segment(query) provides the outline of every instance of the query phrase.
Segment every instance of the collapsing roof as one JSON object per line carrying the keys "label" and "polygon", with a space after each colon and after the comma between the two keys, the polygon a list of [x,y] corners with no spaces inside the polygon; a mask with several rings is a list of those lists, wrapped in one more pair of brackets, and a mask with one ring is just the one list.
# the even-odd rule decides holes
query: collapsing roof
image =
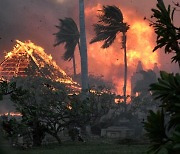
{"label": "collapsing roof", "polygon": [[13,49],[13,50],[7,53],[4,60],[0,63],[0,76],[8,80],[9,80],[13,77],[21,76],[24,77],[30,75],[39,75],[50,79],[61,83],[64,83],[73,89],[79,90],[81,89],[78,83],[74,82],[56,63],[56,62],[52,60],[52,56],[45,53],[43,48],[39,46],[37,46],[33,43],[30,41],[26,42],[22,42],[18,40],[16,40],[17,43]]}

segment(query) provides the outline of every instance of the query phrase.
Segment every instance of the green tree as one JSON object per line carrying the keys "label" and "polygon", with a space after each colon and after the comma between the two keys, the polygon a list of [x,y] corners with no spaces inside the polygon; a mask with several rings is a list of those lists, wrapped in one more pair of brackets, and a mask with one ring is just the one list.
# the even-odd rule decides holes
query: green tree
{"label": "green tree", "polygon": [[168,152],[167,150],[169,141],[166,132],[165,119],[163,110],[161,111],[157,111],[157,113],[150,111],[148,117],[147,115],[147,120],[148,121],[144,122],[144,127],[147,133],[146,134],[150,140],[151,144],[148,151],[150,152],[148,153],[155,153],[162,152],[166,153]]}
{"label": "green tree", "polygon": [[155,97],[155,99],[160,99],[160,100],[162,103],[161,107],[163,107],[168,114],[170,114],[171,121],[170,123],[170,127],[173,127],[179,124],[180,116],[180,74],[176,73],[178,74],[175,75],[171,73],[171,74],[162,71],[160,72],[161,78],[158,79],[158,83],[155,83],[150,85],[150,89]]}
{"label": "green tree", "polygon": [[157,9],[152,9],[153,14],[151,17],[156,20],[154,21],[148,20],[150,21],[150,25],[153,26],[157,35],[157,39],[156,40],[157,46],[152,50],[155,51],[160,48],[165,47],[165,53],[175,53],[175,56],[172,57],[172,61],[178,62],[180,68],[180,48],[179,44],[180,34],[180,27],[177,27],[175,26],[173,20],[175,10],[176,12],[176,7],[172,9],[170,5],[169,4],[167,9],[165,6],[163,0],[158,0],[157,7]]}
{"label": "green tree", "polygon": [[11,98],[16,108],[16,110],[22,114],[22,119],[21,124],[31,128],[31,132],[33,140],[33,145],[36,146],[40,146],[42,142],[42,140],[45,134],[45,132],[53,136],[58,142],[59,143],[61,143],[61,140],[58,134],[67,124],[68,118],[66,113],[68,102],[67,104],[68,96],[64,85],[60,83],[52,81],[49,79],[44,78],[40,77],[28,77],[24,78],[20,77],[17,77],[12,81],[17,83],[16,84],[17,90],[15,91],[11,94]]}
{"label": "green tree", "polygon": [[84,6],[84,0],[79,0],[79,15],[80,31],[80,44],[81,60],[81,77],[82,87],[82,91],[87,92],[88,88],[88,66],[87,49],[86,38],[85,23]]}
{"label": "green tree", "polygon": [[[180,76],[178,73],[174,75],[173,73],[160,72],[160,77],[158,80],[158,82],[150,85],[150,90],[155,98],[161,100],[161,111],[155,112],[152,111],[151,110],[146,122],[144,123],[144,127],[151,142],[151,145],[149,151],[151,153],[161,153],[176,154],[180,153],[180,123],[179,125],[180,117]],[[178,62],[180,67],[180,49],[179,45],[180,33],[180,29],[175,26],[173,22],[173,16],[176,9],[175,7],[171,12],[171,6],[169,5],[167,9],[165,6],[163,0],[156,0],[158,1],[157,5],[157,9],[152,9],[153,15],[151,16],[157,20],[155,21],[149,20],[151,25],[155,28],[155,32],[157,35],[157,39],[156,41],[157,45],[153,51],[157,50],[158,48],[165,47],[165,53],[175,53],[175,57],[172,57],[172,61]],[[176,6],[180,6],[177,3]]]}
{"label": "green tree", "polygon": [[82,99],[81,94],[77,95],[69,95],[69,91],[63,83],[56,82],[49,79],[43,77],[33,76],[26,77],[19,77],[13,78],[12,82],[1,82],[0,87],[2,89],[0,94],[2,95],[6,94],[10,92],[10,86],[14,87],[10,95],[17,112],[21,113],[22,119],[20,123],[17,123],[17,127],[12,127],[13,130],[15,130],[13,136],[17,136],[17,134],[21,134],[23,136],[29,134],[30,138],[32,138],[33,146],[40,146],[44,137],[45,137],[45,133],[48,133],[58,141],[58,143],[61,143],[61,140],[58,134],[61,131],[65,128],[69,129],[72,126],[77,126],[82,128],[90,123],[92,116],[93,108],[91,108],[91,100],[88,99],[90,98]]}
{"label": "green tree", "polygon": [[68,118],[69,122],[69,126],[71,127],[72,126],[77,126],[82,128],[83,127],[87,124],[90,123],[92,109],[91,111],[90,106],[91,102],[90,100],[86,98],[87,99],[81,99],[81,95],[77,95],[73,94],[75,95],[69,96],[70,103],[69,104],[69,110],[67,110],[67,112],[69,119]]}
{"label": "green tree", "polygon": [[73,63],[74,77],[76,76],[76,69],[75,54],[74,54],[76,46],[78,45],[80,51],[79,40],[80,36],[78,28],[75,22],[72,18],[67,18],[63,19],[59,19],[60,23],[60,25],[59,26],[55,26],[57,27],[59,31],[53,35],[57,36],[56,37],[56,43],[53,45],[56,46],[65,43],[64,49],[65,47],[65,52],[63,56],[64,60],[67,61],[73,60]]}
{"label": "green tree", "polygon": [[160,72],[160,78],[159,78],[157,83],[151,84],[150,89],[155,99],[160,99],[161,103],[161,111],[156,112],[150,111],[150,113],[148,117],[147,116],[147,120],[144,124],[144,127],[151,142],[151,146],[150,147],[149,152],[154,153],[159,153],[163,151],[169,154],[175,154],[180,152],[180,123],[179,125],[180,117],[180,75],[178,74],[175,75],[166,73],[167,72]]}
{"label": "green tree", "polygon": [[101,11],[102,14],[98,15],[99,19],[98,24],[94,24],[94,28],[95,34],[96,36],[92,39],[90,43],[96,43],[94,42],[104,41],[102,48],[107,48],[113,43],[116,38],[117,34],[121,32],[122,34],[122,47],[124,50],[124,66],[125,64],[124,71],[124,85],[123,89],[124,97],[124,102],[126,105],[126,95],[127,77],[127,65],[126,46],[126,33],[130,26],[123,22],[123,16],[121,11],[118,7],[114,6],[103,6],[103,8]]}

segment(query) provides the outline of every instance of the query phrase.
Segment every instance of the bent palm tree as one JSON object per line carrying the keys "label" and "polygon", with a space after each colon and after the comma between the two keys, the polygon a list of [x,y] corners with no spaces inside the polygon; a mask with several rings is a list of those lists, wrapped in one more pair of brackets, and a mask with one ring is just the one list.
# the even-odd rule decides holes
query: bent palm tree
{"label": "bent palm tree", "polygon": [[104,41],[102,48],[107,48],[113,43],[116,38],[117,34],[121,32],[123,34],[122,39],[122,47],[124,50],[124,66],[125,64],[124,71],[124,86],[123,88],[124,102],[126,105],[126,95],[127,77],[127,65],[126,46],[126,33],[130,26],[123,22],[123,17],[122,13],[118,7],[114,6],[103,6],[103,10],[99,10],[103,13],[97,17],[99,17],[99,20],[97,24],[94,24],[94,30],[96,34],[96,36],[92,39],[90,43],[96,43],[94,42]]}
{"label": "bent palm tree", "polygon": [[66,43],[65,44],[65,47],[64,45],[65,51],[63,57],[65,61],[71,61],[69,60],[73,59],[74,77],[76,76],[76,68],[74,52],[75,52],[75,47],[79,44],[79,40],[80,36],[78,28],[75,22],[72,18],[65,18],[64,20],[59,18],[60,24],[59,26],[55,26],[60,30],[58,32],[54,34],[56,37],[56,43],[53,45],[55,46]]}

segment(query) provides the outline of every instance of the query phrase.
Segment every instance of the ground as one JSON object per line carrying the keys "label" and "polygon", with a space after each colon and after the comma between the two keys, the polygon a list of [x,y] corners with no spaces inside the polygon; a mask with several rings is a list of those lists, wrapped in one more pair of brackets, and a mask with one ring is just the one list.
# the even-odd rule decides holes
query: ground
{"label": "ground", "polygon": [[142,154],[146,153],[147,147],[147,145],[122,145],[114,143],[99,142],[95,141],[96,142],[88,142],[84,143],[76,142],[68,142],[64,143],[60,146],[56,145],[52,145],[44,146],[40,148],[33,148],[29,150],[22,150],[13,148],[9,148],[4,145],[5,151],[3,152],[4,153],[0,152],[1,154]]}

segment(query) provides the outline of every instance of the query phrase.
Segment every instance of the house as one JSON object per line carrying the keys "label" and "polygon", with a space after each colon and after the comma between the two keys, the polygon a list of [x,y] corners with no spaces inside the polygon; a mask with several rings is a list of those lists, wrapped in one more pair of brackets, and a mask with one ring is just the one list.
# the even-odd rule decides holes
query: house
{"label": "house", "polygon": [[134,131],[133,129],[129,129],[128,127],[115,126],[111,126],[105,129],[101,129],[101,137],[114,138],[119,138],[117,139],[121,138],[119,139],[128,138],[129,138],[133,136],[134,132]]}

